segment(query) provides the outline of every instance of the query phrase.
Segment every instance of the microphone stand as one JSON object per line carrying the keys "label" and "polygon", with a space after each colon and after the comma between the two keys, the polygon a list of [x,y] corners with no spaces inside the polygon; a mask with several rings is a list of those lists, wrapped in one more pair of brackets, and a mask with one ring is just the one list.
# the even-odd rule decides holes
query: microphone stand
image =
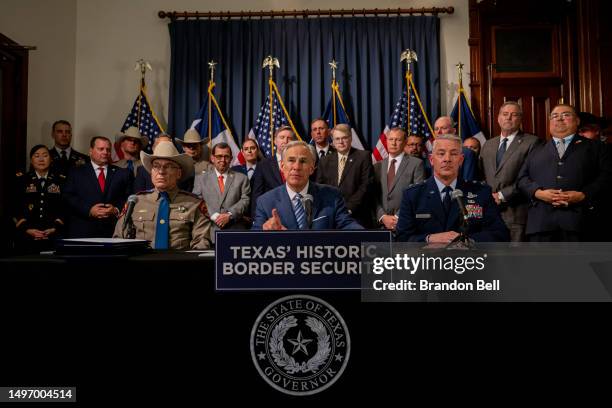
{"label": "microphone stand", "polygon": [[462,221],[460,227],[460,232],[458,236],[449,243],[446,247],[446,249],[453,250],[457,249],[462,250],[466,250],[473,249],[475,245],[474,239],[469,238],[467,231],[468,229],[468,224],[467,215],[461,215]]}
{"label": "microphone stand", "polygon": [[123,228],[122,234],[124,238],[129,239],[135,239],[136,237],[136,228],[133,222],[131,217],[128,219],[126,219],[126,222]]}

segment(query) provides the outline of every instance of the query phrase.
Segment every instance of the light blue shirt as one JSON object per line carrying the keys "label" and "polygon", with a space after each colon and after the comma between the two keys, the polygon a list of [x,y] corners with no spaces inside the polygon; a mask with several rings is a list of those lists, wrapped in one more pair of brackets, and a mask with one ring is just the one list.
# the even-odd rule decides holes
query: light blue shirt
{"label": "light blue shirt", "polygon": [[[443,201],[444,200],[444,196],[443,189],[447,186],[439,180],[434,176],[434,179],[438,188],[441,200]],[[455,190],[457,182],[457,179],[455,179],[451,182],[450,187],[454,190]]]}

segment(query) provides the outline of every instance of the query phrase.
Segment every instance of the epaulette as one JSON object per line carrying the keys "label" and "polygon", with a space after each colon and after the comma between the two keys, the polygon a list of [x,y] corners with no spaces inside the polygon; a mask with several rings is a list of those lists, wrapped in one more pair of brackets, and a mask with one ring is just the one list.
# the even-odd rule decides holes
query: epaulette
{"label": "epaulette", "polygon": [[486,182],[484,181],[472,180],[472,183],[475,184],[482,185],[486,185]]}
{"label": "epaulette", "polygon": [[155,189],[151,189],[149,190],[145,190],[137,192],[136,195],[148,194],[153,192],[154,190]]}

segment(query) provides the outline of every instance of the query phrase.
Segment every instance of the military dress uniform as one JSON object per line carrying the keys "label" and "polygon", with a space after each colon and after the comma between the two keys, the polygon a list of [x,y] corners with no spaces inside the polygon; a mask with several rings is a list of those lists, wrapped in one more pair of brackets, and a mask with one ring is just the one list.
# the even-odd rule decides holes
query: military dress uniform
{"label": "military dress uniform", "polygon": [[[155,248],[157,226],[169,223],[168,228],[169,237],[168,242],[169,249],[182,250],[210,248],[211,221],[205,203],[195,195],[179,189],[175,189],[168,192],[170,202],[169,207],[169,220],[163,219],[158,219],[158,212],[160,205],[161,194],[157,189],[139,192],[138,199],[131,216],[136,230],[136,238],[149,240]],[[124,210],[116,225],[113,237],[118,238],[123,238],[122,232],[125,213]]]}
{"label": "military dress uniform", "polygon": [[17,246],[30,246],[33,250],[44,249],[40,247],[52,247],[52,240],[35,240],[26,233],[26,229],[37,229],[43,231],[48,229],[55,228],[57,232],[50,238],[55,238],[61,234],[64,224],[64,220],[61,199],[61,192],[65,177],[48,172],[46,178],[39,178],[35,170],[27,173],[17,173],[16,186],[16,198],[14,210],[14,218],[17,231]]}
{"label": "military dress uniform", "polygon": [[[456,201],[452,200],[449,207],[448,212],[444,210],[442,197],[433,176],[425,181],[414,185],[406,189],[403,194],[397,227],[398,241],[426,242],[427,235],[449,231],[461,232],[461,217],[459,207]],[[509,232],[499,212],[498,207],[492,197],[491,188],[483,182],[473,181],[457,181],[455,189],[460,189],[463,193],[463,199],[468,215],[468,221],[467,236],[477,242],[487,242],[510,241]]]}
{"label": "military dress uniform", "polygon": [[52,160],[50,170],[52,173],[66,177],[70,169],[76,167],[82,166],[90,160],[88,156],[81,153],[73,149],[72,149],[69,157],[64,160],[54,147],[49,148],[49,149]]}

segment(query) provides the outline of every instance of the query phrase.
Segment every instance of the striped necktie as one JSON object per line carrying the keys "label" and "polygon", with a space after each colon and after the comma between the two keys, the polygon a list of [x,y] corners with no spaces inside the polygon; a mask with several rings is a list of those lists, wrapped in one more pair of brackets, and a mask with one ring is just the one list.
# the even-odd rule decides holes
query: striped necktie
{"label": "striped necktie", "polygon": [[299,229],[306,229],[306,216],[304,207],[302,201],[302,197],[299,193],[294,196],[293,203],[294,211]]}

